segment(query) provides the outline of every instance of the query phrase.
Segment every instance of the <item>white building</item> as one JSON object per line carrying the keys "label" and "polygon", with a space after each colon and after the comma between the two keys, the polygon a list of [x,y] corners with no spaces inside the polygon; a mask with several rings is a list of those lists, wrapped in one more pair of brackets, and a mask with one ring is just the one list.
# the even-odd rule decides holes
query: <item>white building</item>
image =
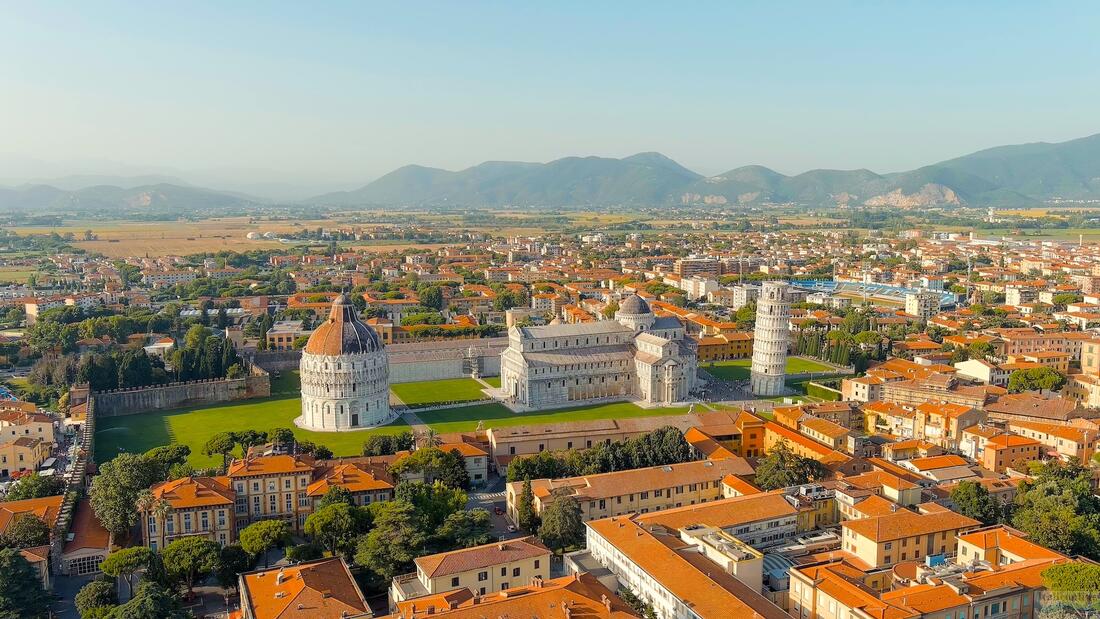
{"label": "white building", "polygon": [[679,283],[679,287],[690,300],[697,300],[707,297],[709,293],[718,290],[719,286],[716,280],[704,277],[696,276],[682,278]]}
{"label": "white building", "polygon": [[315,329],[304,349],[300,365],[302,405],[302,415],[294,421],[299,427],[319,431],[340,431],[383,425],[393,420],[394,415],[389,405],[389,375],[387,354],[381,339],[374,330],[359,319],[356,309],[343,294],[334,299],[329,318]]}
{"label": "white building", "polygon": [[940,309],[940,295],[934,292],[924,290],[914,293],[907,293],[905,296],[905,310],[906,314],[920,318],[922,320],[927,321],[938,313]]}
{"label": "white building", "polygon": [[787,298],[787,282],[769,281],[762,285],[757,305],[751,372],[751,392],[758,396],[770,397],[781,395],[785,389],[786,360],[789,342],[790,303]]}
{"label": "white building", "polygon": [[613,320],[574,324],[562,324],[539,327],[512,327],[509,331],[509,345],[501,355],[502,390],[513,402],[529,408],[551,407],[606,398],[639,399],[645,402],[666,404],[687,400],[695,385],[697,365],[697,354],[694,341],[686,337],[684,325],[675,317],[656,317],[641,296],[633,295],[623,301]]}
{"label": "white building", "polygon": [[744,284],[732,287],[733,295],[733,301],[731,305],[731,309],[737,309],[749,303],[754,302],[758,299],[760,293],[761,287],[757,285],[749,284]]}

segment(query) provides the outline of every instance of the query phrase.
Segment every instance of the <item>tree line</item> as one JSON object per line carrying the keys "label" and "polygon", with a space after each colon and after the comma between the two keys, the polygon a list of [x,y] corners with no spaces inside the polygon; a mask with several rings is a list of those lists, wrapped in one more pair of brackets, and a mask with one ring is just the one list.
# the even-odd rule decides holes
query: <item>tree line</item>
{"label": "tree line", "polygon": [[621,442],[598,443],[585,450],[545,451],[535,455],[517,457],[509,464],[507,477],[510,482],[532,479],[572,477],[685,462],[693,459],[693,450],[678,428],[666,426]]}

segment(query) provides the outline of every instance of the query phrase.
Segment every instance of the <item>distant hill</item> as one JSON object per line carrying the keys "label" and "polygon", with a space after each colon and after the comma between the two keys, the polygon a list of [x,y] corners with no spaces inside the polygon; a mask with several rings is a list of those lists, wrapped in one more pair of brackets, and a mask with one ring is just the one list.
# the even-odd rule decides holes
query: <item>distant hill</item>
{"label": "distant hill", "polygon": [[322,204],[349,206],[377,204],[550,205],[660,204],[702,176],[657,153],[643,153],[626,158],[568,157],[543,164],[515,162],[488,162],[457,172],[418,166],[405,166],[357,190],[323,195],[307,201]]}
{"label": "distant hill", "polygon": [[880,175],[869,170],[813,170],[791,177],[762,166],[746,166],[706,178],[657,153],[642,153],[624,158],[570,157],[545,163],[488,162],[458,172],[407,165],[356,190],[322,195],[304,202],[335,206],[422,205],[495,206],[520,205],[543,206],[706,204],[714,205],[788,203],[811,205],[854,204],[908,208],[938,205],[1027,206],[1053,199],[1100,199],[1100,134],[1057,144],[1042,143],[997,147],[905,172]]}
{"label": "distant hill", "polygon": [[66,190],[48,185],[28,185],[12,188],[0,187],[0,209],[7,210],[33,211],[37,213],[68,212],[82,210],[147,210],[151,212],[182,212],[240,207],[261,203],[256,199],[203,188],[162,183],[125,188],[113,185],[96,185],[74,190]]}

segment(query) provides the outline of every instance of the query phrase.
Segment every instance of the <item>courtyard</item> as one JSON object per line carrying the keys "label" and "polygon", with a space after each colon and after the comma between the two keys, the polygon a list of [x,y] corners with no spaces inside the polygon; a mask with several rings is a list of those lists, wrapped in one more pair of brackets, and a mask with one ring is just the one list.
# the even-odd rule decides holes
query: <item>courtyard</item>
{"label": "courtyard", "polygon": [[[710,364],[700,364],[700,368],[720,380],[730,381],[749,380],[751,372],[751,359],[736,359],[738,360],[720,361]],[[831,372],[836,370],[831,366],[801,357],[787,357],[785,370],[789,374],[797,374],[813,372]]]}

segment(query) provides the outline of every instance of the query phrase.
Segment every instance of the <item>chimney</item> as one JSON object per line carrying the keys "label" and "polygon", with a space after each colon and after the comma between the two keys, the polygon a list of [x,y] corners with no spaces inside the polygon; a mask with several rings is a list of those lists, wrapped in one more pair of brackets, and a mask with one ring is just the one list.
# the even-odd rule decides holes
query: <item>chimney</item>
{"label": "chimney", "polygon": [[601,602],[609,613],[611,610],[612,604],[610,598],[604,594],[601,597]]}
{"label": "chimney", "polygon": [[277,574],[276,579],[276,584],[282,584],[286,580],[286,576],[283,568],[280,568]]}
{"label": "chimney", "polygon": [[472,599],[471,601],[472,605],[476,605],[480,604],[481,600],[481,596],[479,595],[475,595]]}

